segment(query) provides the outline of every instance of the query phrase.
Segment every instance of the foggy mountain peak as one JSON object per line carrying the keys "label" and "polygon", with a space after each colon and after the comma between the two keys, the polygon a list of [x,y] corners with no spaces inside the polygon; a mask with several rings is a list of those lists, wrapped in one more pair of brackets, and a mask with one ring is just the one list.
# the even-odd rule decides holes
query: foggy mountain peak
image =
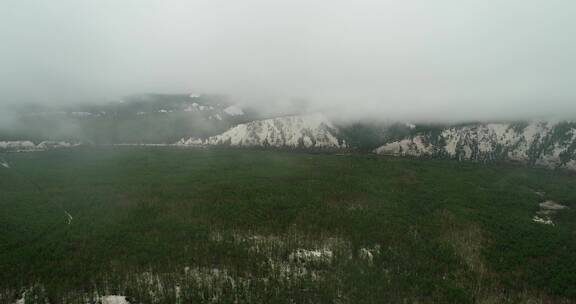
{"label": "foggy mountain peak", "polygon": [[300,106],[311,112],[322,111],[340,119],[377,119],[450,121],[569,116],[576,110],[576,93],[573,87],[576,65],[572,54],[576,53],[575,22],[570,12],[576,10],[576,4],[558,0],[543,2],[507,1],[503,2],[451,1],[435,4],[422,0],[407,2],[284,1],[275,3],[257,0],[240,3],[224,3],[217,1],[63,1],[4,1],[0,6],[0,17],[3,21],[0,34],[4,42],[0,51],[0,104],[31,102],[54,104],[85,102],[101,102],[140,92],[209,92],[231,96],[238,102],[266,111]]}

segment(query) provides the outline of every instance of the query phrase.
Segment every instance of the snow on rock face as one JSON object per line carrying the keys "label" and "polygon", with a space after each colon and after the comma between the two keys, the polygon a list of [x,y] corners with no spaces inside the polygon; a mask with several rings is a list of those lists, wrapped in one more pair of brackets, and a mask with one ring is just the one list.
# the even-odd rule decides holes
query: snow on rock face
{"label": "snow on rock face", "polygon": [[71,143],[63,141],[43,141],[37,145],[37,147],[43,150],[49,149],[60,148],[68,148],[80,145],[76,143]]}
{"label": "snow on rock face", "polygon": [[29,141],[0,141],[0,149],[13,150],[19,150],[32,149],[36,146],[33,142]]}
{"label": "snow on rock face", "polygon": [[223,111],[227,114],[231,116],[244,115],[244,113],[242,109],[237,106],[233,105],[224,109]]}
{"label": "snow on rock face", "polygon": [[411,139],[405,139],[395,142],[389,143],[376,149],[375,152],[378,154],[407,155],[416,156],[430,155],[428,154],[432,153],[433,146],[425,143],[423,136],[416,136]]}
{"label": "snow on rock face", "polygon": [[508,160],[554,168],[561,168],[576,169],[576,123],[568,122],[559,123],[547,122],[532,122],[525,125],[513,124],[478,124],[447,128],[436,134],[428,133],[420,133],[398,141],[390,142],[374,150],[378,154],[418,156],[446,157],[452,159],[482,161]]}
{"label": "snow on rock face", "polygon": [[346,148],[345,142],[340,142],[336,136],[337,130],[322,114],[313,114],[311,115],[283,117],[257,121],[253,121],[248,123],[238,125],[221,134],[202,140],[196,138],[184,139],[177,143],[177,145],[219,145],[242,146],[300,147],[309,148]]}
{"label": "snow on rock face", "polygon": [[61,141],[45,141],[35,144],[30,141],[0,141],[0,151],[17,152],[42,151],[50,149],[63,148],[67,148],[74,147],[80,145],[77,143],[72,143]]}
{"label": "snow on rock face", "polygon": [[196,138],[191,138],[187,139],[182,139],[174,145],[179,146],[200,146],[204,145],[204,143],[202,139]]}
{"label": "snow on rock face", "polygon": [[572,160],[568,162],[567,162],[565,166],[567,167],[565,168],[572,170],[576,170],[576,160]]}

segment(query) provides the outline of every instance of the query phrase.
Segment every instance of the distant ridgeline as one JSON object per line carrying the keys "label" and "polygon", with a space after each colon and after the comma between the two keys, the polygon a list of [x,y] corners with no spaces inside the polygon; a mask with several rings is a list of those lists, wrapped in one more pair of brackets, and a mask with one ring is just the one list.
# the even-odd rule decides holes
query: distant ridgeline
{"label": "distant ridgeline", "polygon": [[472,123],[456,125],[416,125],[408,123],[395,123],[362,121],[354,123],[336,123],[320,113],[275,117],[265,117],[250,109],[244,109],[223,97],[216,95],[182,94],[145,94],[131,96],[119,101],[101,105],[83,105],[55,108],[32,106],[20,106],[16,111],[12,123],[0,125],[0,151],[34,151],[82,145],[99,145],[116,144],[139,145],[208,146],[255,147],[335,151],[350,150],[388,155],[467,160],[480,162],[509,161],[551,168],[564,168],[576,170],[576,122],[560,122]]}
{"label": "distant ridgeline", "polygon": [[221,134],[204,139],[194,137],[180,140],[176,145],[185,146],[210,145],[219,145],[243,147],[269,147],[282,148],[323,149],[340,149],[347,148],[346,140],[339,137],[339,130],[322,114],[317,113],[315,114],[299,115],[273,118],[269,119],[253,121],[238,125]]}
{"label": "distant ridgeline", "polygon": [[469,160],[482,162],[499,161],[510,161],[519,162],[530,165],[542,166],[550,168],[564,168],[576,170],[576,122],[531,122],[529,123],[496,123],[484,124],[480,123],[457,126],[428,128],[417,127],[412,134],[401,139],[390,141],[374,150],[378,154],[405,156],[445,158],[460,160]]}
{"label": "distant ridgeline", "polygon": [[10,124],[0,124],[0,141],[31,141],[36,145],[45,141],[53,141],[80,142],[90,144],[150,143],[172,143],[182,138],[191,136],[206,137],[218,134],[237,124],[258,119],[253,112],[242,109],[223,96],[215,95],[183,94],[143,94],[130,96],[117,101],[100,104],[79,104],[67,106],[20,105],[10,109]]}

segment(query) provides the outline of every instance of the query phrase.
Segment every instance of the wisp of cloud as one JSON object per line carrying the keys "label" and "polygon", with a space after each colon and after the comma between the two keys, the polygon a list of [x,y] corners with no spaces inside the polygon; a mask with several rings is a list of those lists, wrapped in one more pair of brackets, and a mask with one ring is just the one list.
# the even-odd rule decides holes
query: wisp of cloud
{"label": "wisp of cloud", "polygon": [[288,107],[298,101],[310,111],[323,111],[344,119],[376,118],[398,120],[450,120],[569,116],[576,113],[576,59],[576,20],[573,16],[576,2],[559,0],[537,1],[516,0],[496,1],[449,0],[438,2],[424,0],[356,1],[270,1],[258,0],[236,1],[131,1],[95,0],[25,1],[8,0],[0,2],[0,39],[0,104],[35,101],[47,104],[106,101],[127,94],[150,92],[166,93],[205,92],[228,94],[242,103],[265,109]]}

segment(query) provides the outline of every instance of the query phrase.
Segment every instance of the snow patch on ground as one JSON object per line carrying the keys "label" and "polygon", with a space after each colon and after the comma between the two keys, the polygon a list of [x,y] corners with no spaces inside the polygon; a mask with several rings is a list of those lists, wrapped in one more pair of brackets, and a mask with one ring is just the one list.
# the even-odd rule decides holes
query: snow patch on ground
{"label": "snow patch on ground", "polygon": [[550,210],[562,210],[568,208],[567,206],[563,205],[560,204],[553,201],[548,200],[539,204],[539,205],[541,209]]}
{"label": "snow patch on ground", "polygon": [[65,209],[64,212],[66,214],[67,218],[67,224],[70,225],[73,219],[72,215],[67,211]]}
{"label": "snow patch on ground", "polygon": [[309,250],[305,249],[298,249],[289,255],[289,261],[293,263],[304,264],[304,265],[309,264],[323,264],[327,265],[331,264],[332,260],[334,256],[333,252],[328,249],[324,248],[322,249]]}
{"label": "snow patch on ground", "polygon": [[550,225],[554,226],[554,224],[552,220],[548,217],[541,217],[537,215],[535,215],[532,220],[533,220],[533,222],[541,224]]}
{"label": "snow patch on ground", "polygon": [[26,303],[25,298],[25,293],[21,298],[16,300],[14,303],[15,304],[24,304]]}
{"label": "snow patch on ground", "polygon": [[368,262],[371,266],[372,265],[374,256],[371,251],[366,248],[361,248],[359,251],[359,257],[364,260]]}
{"label": "snow patch on ground", "polygon": [[10,166],[7,161],[6,161],[2,159],[0,159],[0,165],[5,168],[9,169],[10,167]]}
{"label": "snow patch on ground", "polygon": [[107,295],[109,296],[105,296],[101,297],[100,302],[103,304],[130,304],[130,303],[126,298],[125,296],[113,295]]}
{"label": "snow patch on ground", "polygon": [[555,226],[551,218],[560,211],[568,208],[567,206],[560,204],[550,200],[539,203],[540,210],[536,212],[537,214],[532,219],[533,222],[541,224],[550,225]]}
{"label": "snow patch on ground", "polygon": [[[248,254],[260,257],[258,269],[254,272],[248,271],[240,273],[235,269],[228,268],[224,265],[214,266],[183,264],[167,273],[150,271],[126,273],[124,277],[116,277],[113,282],[125,282],[93,290],[71,291],[62,299],[62,303],[87,303],[108,304],[145,303],[189,303],[191,298],[204,299],[200,302],[220,303],[227,302],[231,299],[241,298],[254,292],[254,288],[300,288],[309,284],[326,283],[333,278],[329,275],[336,267],[342,267],[354,259],[363,265],[374,266],[377,258],[381,253],[380,245],[368,246],[360,249],[359,254],[354,256],[351,241],[342,238],[326,236],[311,236],[295,231],[288,234],[276,235],[262,235],[247,231],[224,231],[214,230],[208,236],[208,241],[215,244],[229,246],[246,250]],[[132,294],[135,286],[138,293],[137,299],[128,298],[120,294]],[[43,304],[45,299],[38,298]],[[39,296],[46,295],[42,291]],[[332,281],[335,285],[341,283]],[[25,296],[31,297],[32,293]]]}
{"label": "snow patch on ground", "polygon": [[380,245],[376,245],[372,247],[364,247],[359,249],[358,253],[358,257],[368,263],[368,265],[372,266],[374,261],[374,257],[379,255],[381,251],[381,247]]}

